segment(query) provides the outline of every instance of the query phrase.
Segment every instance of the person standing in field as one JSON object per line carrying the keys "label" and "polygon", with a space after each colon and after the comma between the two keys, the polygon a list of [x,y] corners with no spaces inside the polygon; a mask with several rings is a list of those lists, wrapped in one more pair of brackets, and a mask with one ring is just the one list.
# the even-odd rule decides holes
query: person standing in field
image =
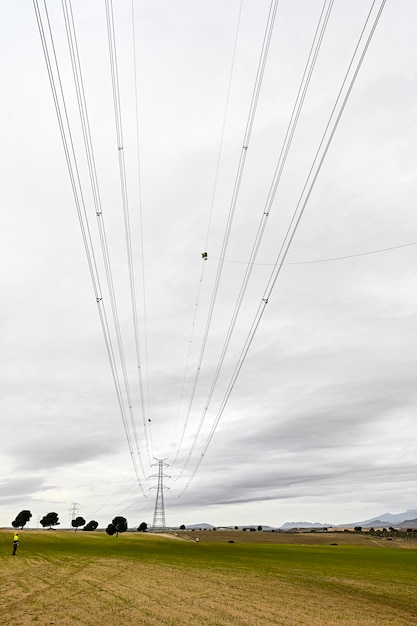
{"label": "person standing in field", "polygon": [[19,535],[16,531],[14,534],[13,541],[13,550],[12,555],[16,555],[17,549],[19,542]]}

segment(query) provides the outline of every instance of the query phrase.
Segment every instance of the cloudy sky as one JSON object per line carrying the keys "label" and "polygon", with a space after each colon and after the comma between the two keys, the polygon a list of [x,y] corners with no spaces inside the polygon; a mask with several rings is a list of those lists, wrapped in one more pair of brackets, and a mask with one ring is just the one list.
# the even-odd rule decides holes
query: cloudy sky
{"label": "cloudy sky", "polygon": [[32,527],[48,511],[58,511],[62,525],[69,525],[71,508],[104,526],[116,515],[125,515],[131,525],[153,521],[159,459],[164,459],[166,523],[272,524],[301,520],[341,523],[369,518],[385,511],[399,512],[416,507],[417,295],[417,212],[416,5],[410,0],[334,0],[255,0],[152,2],[137,0],[43,2],[4,5],[0,22],[1,73],[0,386],[0,525],[8,525],[22,508],[33,511]]}

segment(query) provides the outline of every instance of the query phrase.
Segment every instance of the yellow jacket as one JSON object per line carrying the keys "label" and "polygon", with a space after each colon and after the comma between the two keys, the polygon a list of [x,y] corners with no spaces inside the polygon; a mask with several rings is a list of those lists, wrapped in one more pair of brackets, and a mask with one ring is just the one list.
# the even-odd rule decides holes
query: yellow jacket
{"label": "yellow jacket", "polygon": [[16,533],[15,532],[13,539],[14,543],[15,542],[19,540],[19,535]]}

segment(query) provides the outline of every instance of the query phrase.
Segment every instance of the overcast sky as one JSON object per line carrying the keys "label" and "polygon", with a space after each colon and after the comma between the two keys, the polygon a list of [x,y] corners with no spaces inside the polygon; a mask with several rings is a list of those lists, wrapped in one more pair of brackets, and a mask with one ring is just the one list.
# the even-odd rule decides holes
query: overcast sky
{"label": "overcast sky", "polygon": [[[32,527],[48,511],[58,511],[62,525],[69,525],[69,508],[105,526],[115,515],[125,515],[130,525],[153,521],[159,459],[164,459],[166,523],[275,524],[298,520],[340,523],[370,518],[386,511],[395,513],[416,507],[417,295],[417,141],[415,3],[410,0],[387,1],[336,128],[330,116],[340,90],[372,4],[370,0],[335,0],[290,145],[284,140],[322,11],[332,4],[321,0],[279,0],[261,80],[258,71],[270,8],[269,0],[149,2],[120,0],[113,6],[118,100],[113,91],[105,0],[73,0],[72,7],[100,204],[94,204],[62,5],[46,2],[58,67],[55,63],[44,5],[38,5],[67,143],[73,141],[72,174],[78,172],[77,197],[86,208],[80,223],[33,3],[4,3],[0,25],[1,76],[0,383],[0,525],[9,525],[21,508],[33,511]],[[274,265],[297,206],[304,210],[280,273]],[[342,92],[344,98],[382,0],[377,0]],[[107,285],[99,227],[105,230],[114,297]],[[289,149],[272,203],[267,203],[283,148]],[[246,288],[243,283],[259,226],[264,229]],[[335,131],[320,169],[313,162],[330,119],[319,160],[331,132]],[[96,263],[92,281],[85,247]],[[81,227],[90,229],[91,240],[85,245]],[[108,319],[107,349],[101,320]],[[116,126],[114,104],[121,110]],[[114,378],[109,353],[114,355]]]}

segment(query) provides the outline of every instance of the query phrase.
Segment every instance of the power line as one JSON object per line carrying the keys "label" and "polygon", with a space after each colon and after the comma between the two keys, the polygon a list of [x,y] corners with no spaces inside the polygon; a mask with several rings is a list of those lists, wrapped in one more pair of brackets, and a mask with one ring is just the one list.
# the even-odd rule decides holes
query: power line
{"label": "power line", "polygon": [[[100,511],[106,507],[108,507],[109,503],[113,501],[117,496],[127,496],[127,494],[133,495],[133,492],[137,492],[138,486],[135,482],[135,484],[131,485],[123,490],[117,489],[105,500],[103,504],[102,504],[94,510],[86,515],[86,518],[91,518],[97,514]],[[112,508],[117,509],[123,505],[125,498],[121,501],[119,500],[117,504],[113,505],[112,504]]]}
{"label": "power line", "polygon": [[[212,194],[204,250],[207,250],[210,233],[218,180],[224,137],[227,116],[228,114],[230,94],[235,63],[236,52],[239,34],[242,10],[243,0],[240,0],[237,22],[234,40],[231,64],[229,75],[226,98],[221,129],[218,153]],[[200,294],[206,266],[204,258],[201,269],[200,277],[198,285],[197,295],[192,323],[185,368],[181,386],[179,402],[174,432],[175,433],[184,395],[185,382],[187,381],[189,362],[194,335],[195,326],[200,299]],[[188,424],[191,408],[190,402],[189,408],[186,413],[183,427],[173,464],[175,465],[181,449]]]}
{"label": "power line", "polygon": [[[174,433],[171,445],[171,451],[173,446],[179,418],[184,396],[185,385],[188,375],[189,362],[191,354],[191,350],[194,338],[194,334],[200,298],[201,290],[206,264],[203,260],[196,299],[194,307],[194,311],[190,334],[188,342],[186,360],[181,386],[177,412],[174,429]],[[181,434],[173,464],[175,464],[181,449],[188,424],[189,412],[187,412]]]}
{"label": "power line", "polygon": [[239,34],[242,10],[243,0],[240,1],[240,2],[237,22],[230,70],[228,83],[226,99],[221,131],[218,154],[215,172],[213,190],[211,199],[209,219],[208,224],[204,249],[207,250],[211,227],[212,218],[217,188],[221,157],[223,149],[224,136],[229,106],[230,94],[235,63],[237,45]]}
{"label": "power line", "polygon": [[126,171],[124,151],[122,116],[119,85],[116,41],[112,0],[105,0],[110,67],[112,83],[113,101],[116,132],[117,150],[119,166],[119,172],[123,213],[125,230],[125,238],[129,275],[131,302],[136,352],[141,395],[141,404],[143,416],[144,430],[149,463],[151,462],[151,456],[149,448],[148,436],[148,432],[145,415],[145,407],[143,395],[143,387],[141,375],[141,367],[140,348],[135,280],[131,234]]}
{"label": "power line", "polygon": [[[417,245],[417,241],[408,243],[364,252],[347,255],[304,261],[294,261],[292,262],[288,261],[282,264],[285,266],[292,265],[303,265],[323,263],[354,258],[386,252],[403,248]],[[249,262],[226,259],[224,262],[247,265]],[[275,263],[253,263],[257,266],[273,266]],[[214,257],[213,255],[212,259],[219,260],[219,257]]]}
{"label": "power line", "polygon": [[[268,303],[281,271],[284,262],[310,197],[325,158],[363,61],[386,2],[386,0],[382,0],[352,75],[351,70],[365,33],[376,2],[375,0],[370,9],[337,98],[309,173],[295,210],[294,214],[280,250],[260,303],[231,378],[211,430],[190,478],[181,495],[186,490],[196,474],[204,458],[232,392]],[[351,74],[350,82],[342,99],[343,90]],[[340,107],[336,116],[337,104]]]}
{"label": "power line", "polygon": [[[136,41],[135,18],[134,0],[131,0],[132,27],[132,33],[134,76],[135,108],[136,146],[137,162],[138,198],[140,243],[141,257],[142,277],[143,299],[143,314],[144,334],[145,354],[147,411],[145,409],[144,402],[143,379],[142,364],[138,362],[138,371],[144,428],[146,445],[149,460],[152,454],[149,448],[153,449],[151,421],[150,420],[150,404],[148,354],[147,310],[146,295],[145,270],[144,236],[143,225],[143,205],[142,201],[141,168],[140,147],[139,114],[138,83],[138,78],[136,52]],[[140,354],[139,345],[136,353]],[[147,434],[149,430],[149,441]],[[146,414],[148,418],[146,421]]]}
{"label": "power line", "polygon": [[[324,262],[348,258],[352,258],[358,256],[364,256],[368,254],[373,254],[386,251],[417,244],[417,242],[415,242],[378,250],[340,257],[336,257],[327,259],[320,259],[315,261],[295,262],[284,262],[301,218],[319,173],[324,159],[327,153],[328,148],[332,139],[345,105],[346,101],[354,82],[356,75],[354,77],[345,100],[343,104],[327,143],[325,147],[323,155],[318,162],[317,170],[313,176],[312,171],[316,164],[316,158],[318,159],[320,150],[327,131],[329,127],[329,124],[327,127],[318,151],[317,151],[315,160],[311,169],[295,212],[292,219],[276,262],[273,264],[262,264],[265,265],[274,265],[274,270],[267,285],[267,288],[259,308],[255,320],[247,339],[236,369],[235,368],[236,377],[232,380],[222,404],[220,413],[218,413],[215,424],[204,447],[200,463],[198,464],[192,477],[194,476],[205,454],[210,443],[231,393],[250,346],[254,335],[255,334],[262,317],[270,296],[277,280],[281,269],[283,265],[290,265],[315,263]],[[80,211],[81,218],[80,222],[86,249],[87,257],[89,260],[90,271],[99,310],[100,320],[104,320],[102,322],[103,331],[105,335],[106,345],[108,351],[110,362],[111,360],[110,354],[113,359],[112,371],[114,379],[118,381],[116,363],[111,342],[110,334],[107,323],[107,319],[105,313],[103,299],[98,278],[98,272],[95,265],[94,252],[91,236],[89,232],[87,217],[85,211],[84,199],[82,193],[81,185],[78,174],[78,167],[74,148],[72,145],[71,130],[69,125],[68,118],[66,118],[68,129],[65,128],[65,122],[60,116],[61,112],[57,110],[61,106],[58,100],[55,101],[55,94],[54,97],[54,101],[60,126],[62,140],[64,145],[64,149],[67,161],[67,165],[70,172],[71,183],[73,186],[74,197],[78,197],[79,203],[79,209],[84,208],[84,217]],[[130,237],[129,215],[127,201],[127,186],[126,175],[124,167],[124,158],[123,153],[124,149],[123,142],[123,138],[121,133],[122,129],[122,122],[120,105],[120,101],[115,106],[116,128],[118,129],[118,122],[119,124],[120,136],[121,142],[118,141],[118,153],[122,152],[122,155],[119,154],[119,169],[122,160],[124,174],[124,178],[121,182],[123,197],[123,188],[125,191],[126,204],[125,219],[125,229],[127,228],[126,236],[129,241],[127,241],[128,255],[129,262],[133,263],[132,264],[131,291],[133,300],[134,298],[134,293],[133,260]],[[84,135],[84,139],[86,143],[86,147],[87,155],[90,150],[90,157],[87,156],[89,167],[95,167],[92,152],[92,147],[87,147],[89,142],[91,142],[91,136],[89,139],[89,129],[87,125],[87,135]],[[93,194],[95,201],[99,203],[95,206],[100,208],[99,191],[95,186],[94,179],[95,174],[93,174],[92,184]],[[251,268],[255,265],[262,265],[254,262],[259,248],[260,240],[259,241],[254,249],[254,256],[251,256],[252,261],[247,264]],[[224,255],[226,251],[228,239],[224,239],[222,243],[226,242],[224,249],[222,247],[222,254],[219,259],[221,263],[228,262]],[[245,134],[245,139],[243,148],[246,159],[246,153],[248,148],[250,135]],[[125,428],[131,453],[133,453],[133,446],[131,446],[131,440],[128,435],[128,428],[126,422]],[[235,209],[239,187],[235,197],[235,191],[232,199],[233,213]],[[228,227],[229,229],[229,234],[233,223],[230,220],[226,228],[225,238],[228,237]],[[267,204],[272,205],[272,202],[275,196],[275,190],[268,198]],[[114,52],[110,52],[110,58],[113,54],[115,65],[116,77],[117,79],[117,63],[115,59],[115,49]],[[96,211],[99,225],[102,221],[101,214],[101,210],[98,212],[96,207]],[[212,303],[214,309],[214,305],[217,296],[217,292],[213,292]],[[190,414],[191,407],[194,396],[192,395],[191,403],[189,405],[189,411],[187,417],[187,421]],[[114,90],[114,97],[119,98],[118,85],[115,92]],[[241,177],[243,173],[243,165],[240,174],[240,179],[236,179],[240,187]],[[211,317],[209,313],[209,319],[208,326],[206,326],[207,333],[209,332]],[[145,433],[147,432],[146,427],[145,414],[143,409]],[[142,224],[141,226],[142,250],[143,252],[143,237]],[[246,285],[241,288],[243,289],[241,295],[242,299],[245,292]],[[52,87],[53,77],[53,71],[50,75],[51,88]],[[141,394],[142,404],[144,401],[143,390],[141,388]],[[140,458],[138,440],[136,442],[137,451]],[[108,260],[108,266],[105,260],[106,273],[110,266]],[[55,57],[56,68],[59,76],[58,63]],[[200,363],[201,364],[203,358],[204,350],[200,354],[201,358]],[[269,212],[264,212],[265,219],[269,216]],[[80,115],[86,115],[81,113],[81,110],[85,105],[81,103]],[[197,377],[194,384],[197,384],[199,370],[198,368]],[[69,145],[68,143],[66,133],[68,134],[70,141]],[[135,316],[136,310],[132,303],[132,306]],[[241,163],[245,164],[242,160],[243,153],[241,154]],[[61,87],[61,95],[63,100],[62,85]],[[120,395],[121,404],[123,404],[122,396]],[[307,183],[311,185],[307,191]],[[242,300],[238,300],[238,308]],[[221,366],[223,356],[219,362],[221,368]],[[266,219],[262,222],[266,225],[267,220]],[[131,425],[135,428],[133,419]],[[114,37],[114,24],[113,26],[113,39]],[[64,106],[65,114],[66,116],[65,104],[64,100]],[[140,359],[138,356],[138,364],[140,364]],[[250,337],[253,328],[253,333],[251,339]],[[335,111],[335,107],[332,112],[332,116]],[[233,220],[233,214],[229,213],[229,218],[231,214]],[[233,331],[234,321],[231,327]],[[362,61],[363,57],[362,58],[358,68],[358,70]],[[49,74],[49,67],[47,61],[48,72]],[[149,448],[147,444],[148,455],[149,453]],[[42,44],[43,46],[42,33],[41,35]],[[252,125],[250,128],[250,133],[252,130]],[[78,209],[77,199],[76,201],[77,209]],[[280,259],[281,252],[283,257]],[[52,32],[50,35],[52,41]],[[138,164],[139,162],[139,153],[138,155]],[[139,173],[139,182],[140,180],[140,171]],[[311,174],[311,183],[309,183]],[[111,300],[112,302],[112,295],[110,295]],[[37,4],[37,0],[33,2]],[[54,92],[54,88],[52,88],[53,94]],[[238,178],[239,176],[239,168],[238,170]],[[217,170],[216,172],[216,180],[217,178]],[[225,348],[227,349],[228,342]],[[113,371],[113,364],[114,366],[114,374]],[[116,112],[118,108],[119,113]],[[213,310],[212,308],[211,313],[212,315]],[[148,394],[148,401],[149,399],[149,392]],[[385,0],[384,0],[383,5],[385,4]],[[306,192],[305,196],[302,195]],[[218,374],[216,371],[216,377]],[[193,393],[195,392],[195,386]],[[375,3],[371,6],[373,7]]]}
{"label": "power line", "polygon": [[187,423],[191,412],[206,346],[218,292],[223,266],[222,258],[225,257],[238,199],[248,150],[249,146],[261,88],[276,16],[279,0],[271,0],[267,21],[264,34],[257,72],[244,134],[243,143],[240,153],[240,157],[234,184],[231,202],[221,249],[220,262],[218,266],[211,298],[210,306],[195,374],[187,411],[186,422]]}
{"label": "power line", "polygon": [[104,219],[96,168],[94,152],[90,129],[88,110],[85,95],[81,64],[78,48],[76,32],[72,9],[71,0],[62,0],[64,18],[75,87],[86,155],[87,160],[100,240],[106,277],[109,294],[120,361],[133,432],[137,451],[143,474],[145,473],[142,461],[133,410],[133,406],[128,377],[116,299]]}
{"label": "power line", "polygon": [[281,176],[293,138],[312,75],[333,5],[333,0],[325,1],[318,22],[313,40],[299,87],[297,95],[280,152],[273,179],[268,195],[265,208],[262,213],[260,222],[252,248],[250,258],[228,329],[221,353],[199,423],[190,451],[184,465],[181,475],[187,466],[193,453],[210,405],[215,388],[217,384],[240,310],[264,233]]}
{"label": "power line", "polygon": [[132,400],[120,325],[113,279],[103,213],[96,170],[93,146],[91,137],[87,106],[85,96],[80,59],[78,49],[75,25],[72,11],[71,0],[69,0],[69,12],[66,4],[67,0],[63,0],[64,16],[76,90],[85,148],[86,152],[95,207],[105,270],[113,317],[120,362],[122,371],[130,418],[138,456],[142,471],[145,477],[145,472],[141,455]]}
{"label": "power line", "polygon": [[[128,445],[138,484],[142,489],[142,485],[134,453],[125,410],[111,337],[100,281],[85,204],[83,191],[80,179],[79,170],[76,153],[74,147],[65,99],[48,11],[46,1],[44,0],[44,8],[50,44],[48,44],[43,18],[39,6],[38,0],[33,0],[33,4],[39,32],[56,113],[63,147],[79,222],[85,251],[97,306],[108,358],[115,388],[118,403]],[[52,61],[49,50],[50,46],[52,51]]]}

